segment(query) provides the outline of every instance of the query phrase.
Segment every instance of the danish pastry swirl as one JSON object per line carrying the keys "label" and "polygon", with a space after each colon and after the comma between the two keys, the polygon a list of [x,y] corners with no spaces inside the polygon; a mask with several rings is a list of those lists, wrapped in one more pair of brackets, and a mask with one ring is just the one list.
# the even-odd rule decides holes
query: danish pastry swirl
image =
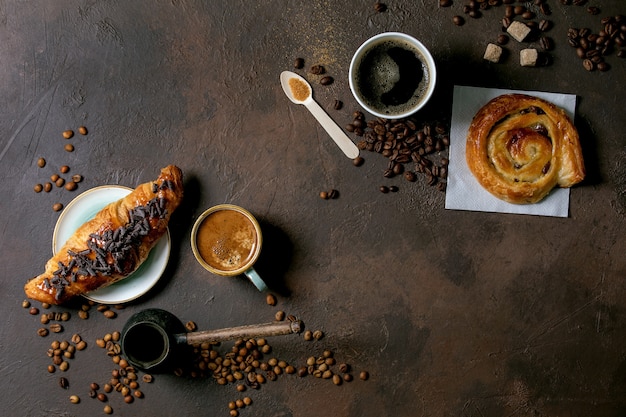
{"label": "danish pastry swirl", "polygon": [[516,204],[527,204],[539,202],[555,187],[569,187],[581,181],[585,175],[585,169],[578,134],[572,122],[562,109],[542,99],[522,94],[507,94],[495,98],[481,108],[472,121],[468,133],[466,147],[466,157],[469,168],[481,185],[493,195],[505,201]]}

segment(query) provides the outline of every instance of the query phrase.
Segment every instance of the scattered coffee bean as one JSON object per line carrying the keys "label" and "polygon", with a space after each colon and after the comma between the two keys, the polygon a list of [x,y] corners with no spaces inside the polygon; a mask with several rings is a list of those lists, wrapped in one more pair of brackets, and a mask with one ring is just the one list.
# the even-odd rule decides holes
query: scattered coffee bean
{"label": "scattered coffee bean", "polygon": [[43,337],[47,336],[49,332],[48,329],[44,328],[40,328],[37,330],[37,334],[42,337]]}
{"label": "scattered coffee bean", "polygon": [[302,58],[296,58],[294,62],[294,68],[297,69],[302,69],[304,66],[304,59]]}
{"label": "scattered coffee bean", "polygon": [[48,182],[46,182],[43,186],[43,190],[46,192],[50,192],[52,188],[52,184]]}
{"label": "scattered coffee bean", "polygon": [[59,178],[55,181],[55,185],[60,188],[61,187],[63,187],[65,183],[65,180],[63,178]]}
{"label": "scattered coffee bean", "polygon": [[397,186],[393,185],[391,186],[389,186],[389,191],[392,192],[398,192],[399,190],[399,188]]}
{"label": "scattered coffee bean", "polygon": [[61,377],[59,380],[59,384],[61,388],[66,389],[70,388],[69,387],[69,382],[66,377]]}
{"label": "scattered coffee bean", "polygon": [[313,65],[310,70],[311,73],[315,75],[320,75],[325,73],[326,71],[324,66],[317,64],[318,65]]}
{"label": "scattered coffee bean", "polygon": [[453,15],[453,23],[457,26],[463,26],[465,22],[464,18],[463,17],[459,15],[455,15],[454,17]]}
{"label": "scattered coffee bean", "polygon": [[64,147],[64,149],[68,152],[73,152],[74,150],[74,146],[71,144],[66,144]]}
{"label": "scattered coffee bean", "polygon": [[188,321],[185,325],[185,327],[188,331],[193,332],[196,330],[197,330],[197,326],[195,322],[193,321]]}
{"label": "scattered coffee bean", "polygon": [[584,59],[583,62],[583,67],[588,71],[593,71],[595,68],[594,62],[589,59]]}
{"label": "scattered coffee bean", "polygon": [[283,321],[285,318],[285,312],[281,310],[282,311],[277,311],[275,315],[275,320],[278,321]]}
{"label": "scattered coffee bean", "polygon": [[359,156],[352,160],[354,166],[358,167],[362,166],[364,162],[364,158],[363,158]]}
{"label": "scattered coffee bean", "polygon": [[36,193],[40,193],[43,189],[43,185],[41,184],[37,184],[34,186],[34,190]]}
{"label": "scattered coffee bean", "polygon": [[106,414],[111,414],[113,413],[113,409],[112,408],[110,405],[105,405],[103,409],[103,412]]}
{"label": "scattered coffee bean", "polygon": [[45,167],[46,163],[46,160],[44,158],[40,157],[37,161],[37,166],[41,168]]}
{"label": "scattered coffee bean", "polygon": [[78,132],[82,135],[87,135],[88,131],[86,127],[85,126],[81,126],[78,128]]}
{"label": "scattered coffee bean", "polygon": [[80,183],[83,179],[82,175],[76,174],[72,176],[72,181],[76,183]]}
{"label": "scattered coffee bean", "polygon": [[50,176],[50,180],[54,183],[56,183],[56,181],[61,177],[58,174],[54,174]]}
{"label": "scattered coffee bean", "polygon": [[153,382],[154,379],[152,375],[150,374],[144,374],[142,378],[142,381],[146,383],[150,383]]}
{"label": "scattered coffee bean", "polygon": [[384,194],[389,193],[389,187],[383,185],[379,187],[379,191]]}
{"label": "scattered coffee bean", "polygon": [[63,208],[63,204],[61,203],[55,203],[52,207],[53,210],[57,212],[62,210]]}
{"label": "scattered coffee bean", "polygon": [[70,402],[73,404],[78,404],[80,402],[80,398],[76,395],[71,395],[69,398]]}
{"label": "scattered coffee bean", "polygon": [[497,43],[500,45],[504,45],[508,43],[509,39],[509,37],[508,36],[504,34],[500,34],[497,38]]}
{"label": "scattered coffee bean", "polygon": [[65,139],[69,139],[73,137],[74,136],[74,132],[71,130],[67,130],[62,133],[62,134]]}
{"label": "scattered coffee bean", "polygon": [[70,166],[64,165],[60,167],[60,171],[61,173],[65,173],[69,172],[70,168],[68,167]]}
{"label": "scattered coffee bean", "polygon": [[320,84],[326,86],[332,84],[334,80],[333,77],[329,76],[325,76],[320,79]]}
{"label": "scattered coffee bean", "polygon": [[376,2],[374,5],[374,10],[378,13],[382,13],[386,11],[387,9],[387,5],[381,2]]}
{"label": "scattered coffee bean", "polygon": [[325,200],[329,199],[328,192],[326,191],[321,191],[319,194],[320,198],[324,200]]}
{"label": "scattered coffee bean", "polygon": [[332,189],[328,194],[328,198],[331,199],[337,199],[339,196],[339,194],[338,190],[334,189]]}
{"label": "scattered coffee bean", "polygon": [[54,323],[49,326],[50,331],[54,332],[55,333],[59,333],[63,331],[63,327],[61,324],[57,323]]}
{"label": "scattered coffee bean", "polygon": [[334,110],[340,110],[343,106],[343,102],[337,99],[335,101],[334,99],[333,106]]}
{"label": "scattered coffee bean", "polygon": [[31,307],[29,311],[29,312],[31,315],[35,315],[39,314],[39,309],[36,307]]}
{"label": "scattered coffee bean", "polygon": [[104,317],[108,318],[109,319],[113,319],[117,317],[117,313],[115,311],[111,310],[107,310],[103,312]]}
{"label": "scattered coffee bean", "polygon": [[369,379],[369,373],[366,371],[361,371],[359,375],[359,378],[364,381],[368,379]]}
{"label": "scattered coffee bean", "polygon": [[313,333],[313,337],[315,340],[319,340],[323,338],[324,335],[322,331],[320,330],[315,330]]}
{"label": "scattered coffee bean", "polygon": [[267,294],[266,299],[266,303],[271,306],[275,306],[277,301],[275,296],[272,294]]}
{"label": "scattered coffee bean", "polygon": [[65,185],[65,189],[68,191],[74,191],[77,187],[77,183],[72,181],[71,182],[67,182]]}
{"label": "scattered coffee bean", "polygon": [[439,6],[442,7],[448,7],[452,6],[453,2],[452,0],[439,0]]}
{"label": "scattered coffee bean", "polygon": [[600,13],[600,9],[599,8],[594,6],[591,6],[587,8],[587,12],[592,15],[598,15]]}

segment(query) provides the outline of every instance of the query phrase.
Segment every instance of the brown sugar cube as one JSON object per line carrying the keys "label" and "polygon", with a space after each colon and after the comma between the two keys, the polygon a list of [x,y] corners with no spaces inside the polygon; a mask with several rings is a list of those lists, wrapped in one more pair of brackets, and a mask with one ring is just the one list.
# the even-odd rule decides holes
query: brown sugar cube
{"label": "brown sugar cube", "polygon": [[495,63],[498,63],[502,55],[503,51],[503,49],[499,46],[495,44],[491,43],[489,43],[486,48],[483,58],[488,61]]}
{"label": "brown sugar cube", "polygon": [[538,61],[538,52],[537,50],[532,48],[527,48],[529,49],[524,49],[520,51],[520,65],[523,66],[527,67],[532,66],[536,66]]}
{"label": "brown sugar cube", "polygon": [[523,42],[523,40],[527,37],[531,30],[527,25],[521,22],[517,21],[513,21],[507,29],[507,33],[519,42]]}

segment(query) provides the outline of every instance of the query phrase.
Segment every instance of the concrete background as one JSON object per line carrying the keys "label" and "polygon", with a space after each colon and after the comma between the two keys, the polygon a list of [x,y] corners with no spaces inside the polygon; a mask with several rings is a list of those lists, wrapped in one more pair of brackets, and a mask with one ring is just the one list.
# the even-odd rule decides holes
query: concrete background
{"label": "concrete background", "polygon": [[[133,313],[149,307],[161,307],[205,329],[272,321],[278,309],[302,319],[309,330],[321,329],[326,337],[311,343],[296,335],[271,338],[272,355],[298,366],[327,349],[357,372],[367,369],[371,378],[335,386],[328,380],[287,375],[240,394],[233,383],[222,387],[211,377],[156,375],[153,384],[140,384],[146,397],[128,405],[112,392],[108,402],[116,415],[228,415],[228,402],[249,395],[254,404],[239,411],[241,416],[623,416],[626,412],[626,239],[625,59],[608,55],[609,72],[587,72],[566,39],[568,27],[588,27],[597,34],[603,17],[626,13],[623,0],[591,1],[581,7],[548,0],[553,28],[547,33],[555,42],[548,67],[520,68],[516,57],[523,45],[510,40],[504,61],[494,65],[482,59],[486,44],[499,36],[505,6],[493,7],[459,28],[451,22],[467,2],[454,0],[451,8],[440,8],[437,1],[388,1],[385,13],[375,12],[372,1],[96,1],[60,0],[53,2],[7,0],[0,2],[0,182],[2,217],[0,224],[0,309],[3,319],[0,342],[0,410],[7,416],[90,416],[103,414],[103,403],[88,397],[90,382],[106,383],[115,365],[94,340],[120,328]],[[432,52],[440,72],[436,96],[416,118],[449,123],[454,84],[577,94],[576,123],[584,148],[588,179],[572,189],[568,219],[444,210],[444,193],[426,185],[423,176],[415,183],[383,178],[385,157],[364,151],[365,165],[355,169],[305,109],[286,100],[277,77],[300,56],[307,63],[300,73],[313,82],[316,99],[342,127],[358,107],[349,90],[347,75],[351,55],[366,38],[385,31],[403,31],[420,39]],[[55,202],[66,204],[80,192],[99,185],[118,184],[132,187],[155,178],[161,166],[176,164],[185,172],[186,198],[171,220],[172,251],[166,272],[154,289],[107,320],[92,307],[88,321],[77,318],[81,303],[41,310],[72,313],[61,334],[38,337],[39,319],[22,307],[24,282],[39,273],[51,253],[52,232],[59,214],[50,209]],[[228,202],[248,208],[260,221],[266,238],[258,269],[279,301],[273,308],[245,278],[218,278],[201,269],[188,245],[193,222],[207,207]],[[52,340],[68,340],[78,332],[89,346],[75,355],[67,372],[48,373],[46,352]],[[35,194],[32,189],[64,164],[85,177],[78,190]],[[61,132],[85,125],[90,134],[73,138],[75,152],[65,152]],[[323,88],[306,69],[321,63],[336,82]],[[337,188],[339,199],[324,201],[318,193]],[[381,194],[377,187],[397,184],[399,193]],[[61,375],[69,379],[69,390],[58,386]],[[41,170],[35,163],[42,155],[49,163]],[[68,402],[72,393],[82,397],[79,405]],[[345,104],[339,111],[331,108],[336,98]],[[588,6],[599,6],[600,15],[587,13]],[[225,343],[217,349],[228,351],[233,344]]]}

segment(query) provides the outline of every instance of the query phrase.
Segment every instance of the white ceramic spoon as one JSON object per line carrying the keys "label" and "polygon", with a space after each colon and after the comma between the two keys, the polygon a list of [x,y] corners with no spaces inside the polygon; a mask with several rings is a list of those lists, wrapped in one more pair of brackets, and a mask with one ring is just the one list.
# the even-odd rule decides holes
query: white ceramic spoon
{"label": "white ceramic spoon", "polygon": [[[304,105],[313,115],[348,158],[355,159],[359,154],[359,149],[313,98],[312,95],[312,89],[309,83],[302,77],[297,74],[290,71],[283,71],[280,76],[281,85],[288,98],[294,103]],[[305,98],[301,97],[296,98],[288,80],[296,78],[308,88],[308,94]]]}

